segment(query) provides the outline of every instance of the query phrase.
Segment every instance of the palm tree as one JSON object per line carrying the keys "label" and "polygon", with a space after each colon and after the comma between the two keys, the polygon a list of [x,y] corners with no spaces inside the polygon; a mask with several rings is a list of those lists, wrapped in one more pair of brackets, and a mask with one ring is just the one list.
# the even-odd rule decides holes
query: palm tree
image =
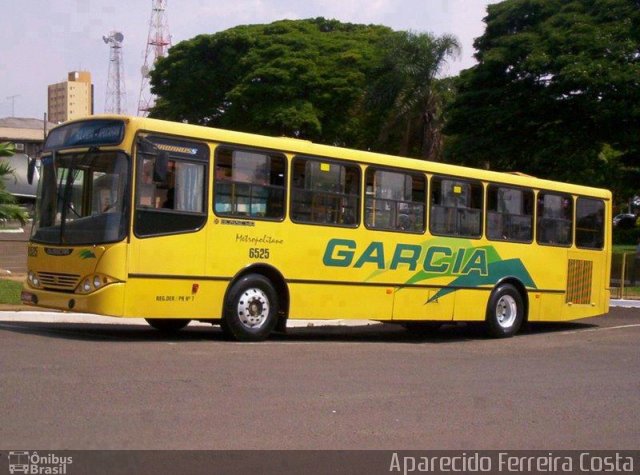
{"label": "palm tree", "polygon": [[[0,220],[18,220],[23,226],[28,218],[27,212],[17,204],[16,198],[7,191],[5,186],[4,177],[14,176],[14,171],[6,160],[0,160]],[[0,144],[0,157],[7,157],[12,156],[15,152],[13,144],[6,142]]]}
{"label": "palm tree", "polygon": [[378,110],[386,111],[378,140],[383,148],[388,148],[393,143],[397,144],[395,152],[403,156],[418,155],[424,159],[438,160],[441,154],[442,134],[442,99],[445,92],[441,88],[449,82],[442,82],[436,79],[448,59],[460,54],[459,41],[453,35],[445,35],[437,37],[427,33],[398,32],[386,47],[386,54],[379,79],[373,89],[374,101],[378,103]]}

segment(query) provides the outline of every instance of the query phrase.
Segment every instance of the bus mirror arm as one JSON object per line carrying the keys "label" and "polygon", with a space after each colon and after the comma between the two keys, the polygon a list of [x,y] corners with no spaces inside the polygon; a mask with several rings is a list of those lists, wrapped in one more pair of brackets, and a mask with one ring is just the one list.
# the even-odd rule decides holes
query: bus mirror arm
{"label": "bus mirror arm", "polygon": [[27,169],[27,181],[29,185],[33,184],[33,180],[35,172],[36,166],[36,159],[34,158],[29,158]]}
{"label": "bus mirror arm", "polygon": [[160,152],[157,156],[155,161],[154,170],[154,182],[163,182],[166,180],[168,165],[168,152]]}

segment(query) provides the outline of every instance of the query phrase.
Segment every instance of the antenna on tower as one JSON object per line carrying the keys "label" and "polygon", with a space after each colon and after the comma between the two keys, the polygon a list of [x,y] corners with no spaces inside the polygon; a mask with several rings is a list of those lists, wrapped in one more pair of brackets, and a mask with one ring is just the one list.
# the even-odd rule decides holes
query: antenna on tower
{"label": "antenna on tower", "polygon": [[124,37],[122,33],[117,31],[111,31],[108,36],[103,36],[103,41],[110,45],[109,68],[107,85],[104,111],[108,113],[126,114],[126,92],[124,80],[124,67],[122,49],[122,44]]}
{"label": "antenna on tower", "polygon": [[7,96],[6,99],[11,101],[12,106],[12,110],[11,117],[15,117],[15,99],[21,96],[19,95],[21,94],[14,94],[16,95]]}
{"label": "antenna on tower", "polygon": [[167,0],[152,0],[152,12],[149,24],[149,30],[144,59],[144,63],[141,69],[141,73],[142,77],[138,105],[138,116],[147,116],[149,112],[155,104],[155,95],[152,94],[149,86],[150,72],[158,58],[166,56],[168,50],[171,45],[171,40],[169,32],[168,19],[166,13]]}

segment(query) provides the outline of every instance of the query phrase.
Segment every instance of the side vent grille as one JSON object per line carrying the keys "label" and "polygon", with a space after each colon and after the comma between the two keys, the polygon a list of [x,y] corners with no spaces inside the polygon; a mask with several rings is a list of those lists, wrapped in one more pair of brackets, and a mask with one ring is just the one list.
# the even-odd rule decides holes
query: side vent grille
{"label": "side vent grille", "polygon": [[591,261],[570,259],[568,263],[568,277],[566,299],[566,303],[581,304],[591,304],[591,295],[593,271],[593,262]]}

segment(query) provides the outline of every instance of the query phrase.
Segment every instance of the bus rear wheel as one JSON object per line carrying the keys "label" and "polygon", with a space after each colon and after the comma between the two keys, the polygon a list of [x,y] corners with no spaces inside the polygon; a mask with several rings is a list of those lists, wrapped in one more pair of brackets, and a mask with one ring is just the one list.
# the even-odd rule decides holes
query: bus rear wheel
{"label": "bus rear wheel", "polygon": [[522,296],[518,290],[511,284],[502,284],[494,290],[489,300],[486,315],[486,328],[489,335],[495,338],[501,338],[510,337],[516,334],[520,328],[524,320],[524,306]]}
{"label": "bus rear wheel", "polygon": [[238,341],[261,341],[267,338],[276,326],[278,313],[279,312],[277,294],[270,280],[260,274],[250,274],[237,281],[229,290],[225,301],[221,326],[226,336]]}
{"label": "bus rear wheel", "polygon": [[164,333],[174,333],[184,328],[190,323],[190,319],[156,319],[149,318],[145,319],[150,326]]}

